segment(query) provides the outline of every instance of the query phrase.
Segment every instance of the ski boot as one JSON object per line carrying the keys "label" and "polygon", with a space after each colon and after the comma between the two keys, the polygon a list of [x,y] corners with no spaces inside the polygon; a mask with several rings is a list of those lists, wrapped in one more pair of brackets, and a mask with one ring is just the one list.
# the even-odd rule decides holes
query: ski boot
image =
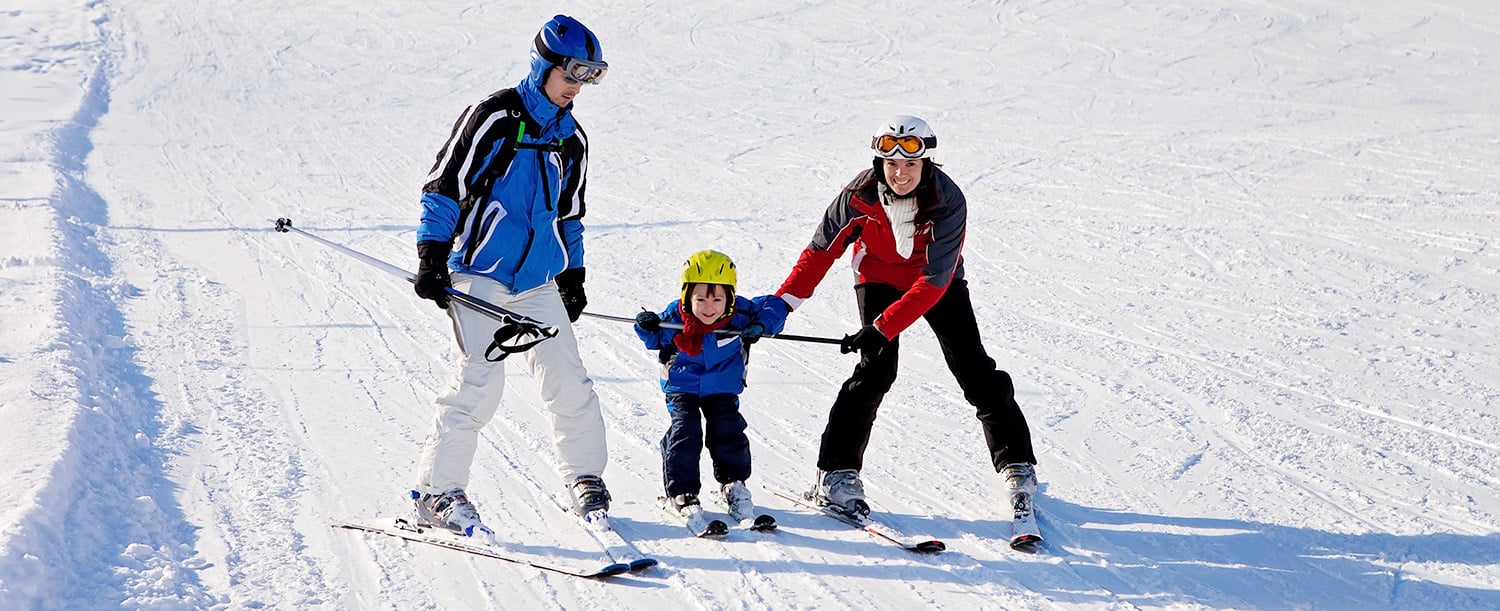
{"label": "ski boot", "polygon": [[692,493],[686,493],[669,497],[669,501],[673,510],[683,516],[687,517],[701,510],[701,504],[696,494]]}
{"label": "ski boot", "polygon": [[445,528],[470,537],[493,534],[491,530],[483,524],[472,502],[468,500],[463,488],[455,488],[446,492],[438,494],[423,494],[413,490],[411,496],[414,502],[416,518],[419,525],[435,526]]}
{"label": "ski boot", "polygon": [[600,477],[592,475],[584,475],[576,478],[570,488],[572,494],[574,509],[580,516],[587,516],[593,512],[608,510],[611,497]]}
{"label": "ski boot", "polygon": [[730,516],[737,521],[753,518],[755,514],[755,507],[749,490],[743,481],[733,481],[722,486],[720,491]]}
{"label": "ski boot", "polygon": [[1033,465],[1026,463],[1009,463],[1002,468],[1001,473],[1005,480],[1010,499],[1014,505],[1017,501],[1019,495],[1024,495],[1025,504],[1029,507],[1031,498],[1035,495],[1038,485]]}
{"label": "ski boot", "polygon": [[864,488],[858,470],[844,469],[819,473],[819,481],[812,494],[812,500],[818,504],[831,507],[850,516],[868,516],[871,510],[865,498]]}

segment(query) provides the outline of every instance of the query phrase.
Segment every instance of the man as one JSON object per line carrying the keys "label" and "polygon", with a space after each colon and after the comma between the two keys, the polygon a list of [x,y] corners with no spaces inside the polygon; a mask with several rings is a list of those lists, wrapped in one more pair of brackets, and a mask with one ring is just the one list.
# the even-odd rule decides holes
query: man
{"label": "man", "polygon": [[491,420],[501,400],[505,374],[503,361],[486,358],[499,324],[473,310],[449,306],[449,286],[555,328],[558,334],[519,354],[539,387],[553,428],[556,465],[580,515],[608,511],[610,497],[600,476],[608,460],[604,424],[597,395],[583,365],[571,325],[585,308],[582,226],[587,160],[587,137],[571,115],[572,103],[584,84],[596,84],[608,70],[597,37],[580,22],[560,14],[544,25],[535,37],[529,73],[517,87],[500,90],[462,112],[427,179],[417,237],[420,262],[415,292],[449,312],[460,351],[460,369],[437,399],[434,427],[422,450],[418,483],[412,494],[419,520],[469,534],[488,531],[465,492],[481,429]]}

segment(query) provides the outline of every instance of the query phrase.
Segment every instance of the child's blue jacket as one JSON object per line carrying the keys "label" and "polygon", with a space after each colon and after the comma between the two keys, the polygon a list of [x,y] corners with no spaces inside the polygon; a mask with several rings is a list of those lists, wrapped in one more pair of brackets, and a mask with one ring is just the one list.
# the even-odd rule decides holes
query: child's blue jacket
{"label": "child's blue jacket", "polygon": [[[676,354],[665,363],[661,384],[664,392],[693,394],[702,396],[716,394],[740,394],[744,388],[746,356],[745,347],[738,335],[704,334],[701,354],[692,357],[675,350],[673,340],[680,330],[664,328],[655,333],[648,332],[636,324],[635,331],[648,349],[657,350],[668,349]],[[760,322],[767,335],[781,333],[788,313],[786,302],[772,294],[751,299],[735,296],[735,310],[729,322],[721,330],[741,330],[753,322]],[[664,323],[682,323],[683,315],[680,309],[680,299],[669,304],[659,315]]]}

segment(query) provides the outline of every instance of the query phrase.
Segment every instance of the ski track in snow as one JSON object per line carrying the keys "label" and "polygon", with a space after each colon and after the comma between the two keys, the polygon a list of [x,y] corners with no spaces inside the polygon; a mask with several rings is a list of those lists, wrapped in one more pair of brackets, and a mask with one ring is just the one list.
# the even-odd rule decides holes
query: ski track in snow
{"label": "ski track in snow", "polygon": [[[921,322],[902,336],[901,375],[880,411],[863,474],[874,505],[896,529],[946,540],[948,553],[918,556],[779,501],[761,487],[808,487],[827,406],[856,361],[831,346],[765,340],[754,347],[743,410],[750,423],[756,501],[779,517],[779,532],[698,541],[655,507],[666,418],[654,360],[625,325],[585,318],[576,329],[610,425],[610,482],[618,528],[663,564],[643,574],[592,582],[328,527],[328,519],[376,520],[402,512],[435,393],[446,384],[453,352],[445,318],[402,282],[270,225],[275,217],[400,266],[411,266],[419,181],[460,109],[525,74],[528,41],[553,8],[373,2],[321,4],[21,0],[0,25],[0,156],[0,289],[0,418],[23,424],[0,456],[19,493],[0,505],[0,607],[329,608],[1492,608],[1500,605],[1500,327],[1500,219],[1486,195],[1497,191],[1494,53],[1500,49],[1500,10],[1482,2],[1237,2],[1211,7],[1141,0],[931,4],[919,18],[898,2],[639,5],[607,1],[564,8],[599,32],[615,71],[580,97],[577,113],[592,139],[588,233],[590,310],[621,315],[668,303],[685,254],[712,247],[736,257],[744,296],[775,289],[834,193],[864,164],[868,126],[896,111],[927,116],[943,138],[939,157],[971,202],[965,266],[987,348],[1014,379],[1039,453],[1042,553],[1010,551],[1002,495],[970,408]],[[550,432],[535,386],[517,359],[497,418],[484,433],[469,493],[515,549],[589,563],[596,546],[544,497],[564,492],[552,468]],[[789,323],[789,333],[839,337],[857,319],[842,262]]]}

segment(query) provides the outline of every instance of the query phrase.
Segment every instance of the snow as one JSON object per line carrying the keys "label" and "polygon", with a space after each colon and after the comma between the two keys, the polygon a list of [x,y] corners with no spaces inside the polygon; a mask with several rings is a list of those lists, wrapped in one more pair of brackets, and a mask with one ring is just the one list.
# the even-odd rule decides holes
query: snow
{"label": "snow", "polygon": [[[1500,101],[1500,6],[1481,0],[1173,3],[1153,0],[975,3],[820,2],[572,3],[232,2],[153,3],[137,0],[10,0],[0,13],[0,482],[0,608],[1237,608],[1500,608],[1500,216]],[[1043,555],[1010,552],[998,487],[972,414],[922,323],[903,335],[902,372],[874,430],[864,476],[876,507],[898,528],[947,540],[946,554],[918,557],[755,492],[783,523],[779,534],[695,541],[651,505],[660,485],[658,440],[666,425],[653,362],[624,324],[585,318],[577,331],[609,420],[612,461],[607,473],[621,529],[663,565],[643,575],[597,583],[328,528],[328,519],[372,519],[399,513],[453,349],[443,317],[401,281],[303,238],[271,231],[273,218],[410,269],[421,181],[462,107],[521,78],[534,30],[557,11],[577,16],[601,37],[613,72],[578,98],[576,114],[591,136],[588,249],[590,311],[623,316],[670,301],[680,260],[708,247],[736,258],[744,295],[774,291],[839,187],[868,162],[867,133],[887,114],[924,115],[942,139],[937,155],[971,202],[966,264],[986,346],[1014,378],[1038,448]],[[585,559],[593,548],[543,497],[558,492],[536,386],[515,366],[504,405],[482,439],[471,492],[486,519],[529,548]],[[759,485],[798,489],[809,483],[828,401],[855,361],[831,346],[770,340],[758,344],[744,401]],[[837,271],[789,322],[788,333],[833,337],[855,330],[849,278]]]}

